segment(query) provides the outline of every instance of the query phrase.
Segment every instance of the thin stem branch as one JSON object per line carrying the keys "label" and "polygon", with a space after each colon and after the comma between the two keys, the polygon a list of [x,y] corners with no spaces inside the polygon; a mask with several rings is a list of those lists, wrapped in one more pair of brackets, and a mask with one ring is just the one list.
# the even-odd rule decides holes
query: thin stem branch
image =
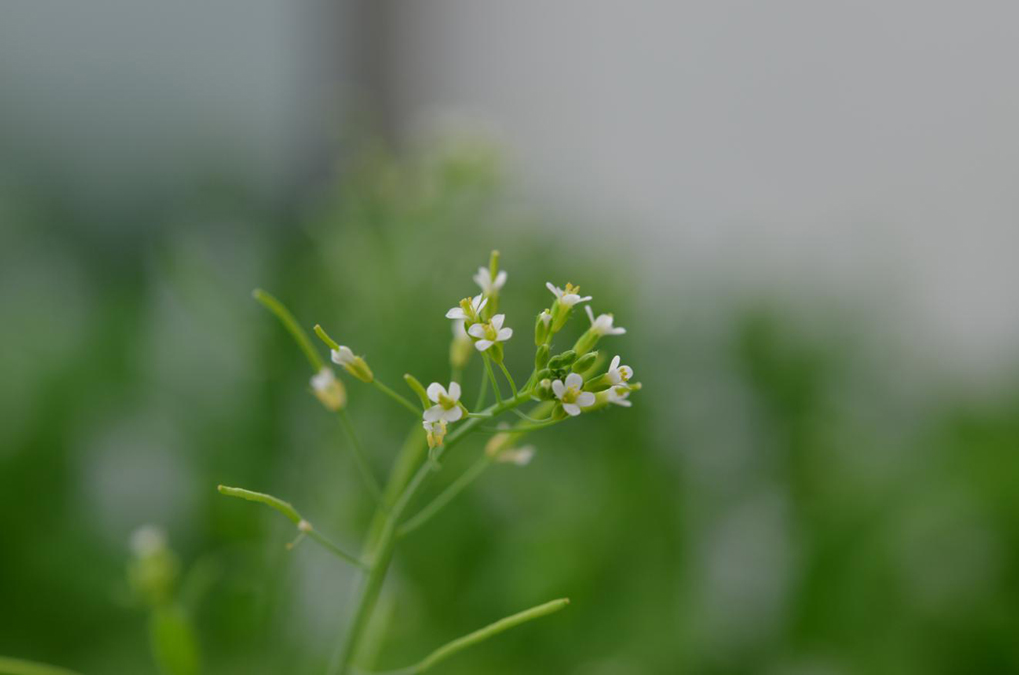
{"label": "thin stem branch", "polygon": [[300,532],[305,533],[328,550],[347,562],[361,568],[366,568],[365,564],[357,558],[341,549],[315,530],[308,521],[304,519],[291,504],[270,495],[241,488],[218,485],[218,491],[222,494],[263,504],[281,513],[297,526]]}
{"label": "thin stem branch", "polygon": [[510,386],[513,396],[517,396],[518,392],[515,384],[507,368],[503,362],[499,361],[498,363]]}
{"label": "thin stem branch", "polygon": [[491,383],[492,388],[498,403],[502,404],[502,396],[493,370],[491,366],[491,359],[487,354],[483,353],[483,358],[487,374]]}
{"label": "thin stem branch", "polygon": [[417,529],[426,523],[484,472],[492,463],[492,458],[485,452],[475,463],[415,515],[407,520],[398,528],[397,537],[403,537]]}
{"label": "thin stem branch", "polygon": [[437,649],[416,664],[396,671],[391,671],[391,675],[402,674],[410,675],[424,672],[441,662],[453,656],[459,652],[524,623],[546,616],[564,609],[569,603],[569,598],[561,598],[531,608],[504,618],[489,625],[450,642]]}
{"label": "thin stem branch", "polygon": [[504,432],[515,433],[519,433],[533,431],[546,428],[557,423],[562,420],[550,419],[537,424],[525,425],[519,425],[508,428],[486,427],[482,427],[481,430],[491,433],[500,433]]}
{"label": "thin stem branch", "polygon": [[481,385],[477,400],[472,410],[479,410],[484,404],[488,387],[488,382],[487,375],[483,373],[480,381]]}
{"label": "thin stem branch", "polygon": [[349,415],[344,408],[337,411],[341,424],[351,443],[351,453],[363,482],[378,504],[382,505],[382,489],[367,462],[363,448],[356,433]]}
{"label": "thin stem branch", "polygon": [[410,400],[393,390],[381,382],[375,377],[372,383],[377,389],[391,398],[412,413],[416,417],[420,417],[422,412],[420,408],[412,403]]}
{"label": "thin stem branch", "polygon": [[274,314],[287,330],[304,353],[316,372],[322,369],[325,365],[324,361],[314,348],[307,334],[300,326],[288,309],[276,298],[262,289],[255,289],[252,293],[253,298]]}

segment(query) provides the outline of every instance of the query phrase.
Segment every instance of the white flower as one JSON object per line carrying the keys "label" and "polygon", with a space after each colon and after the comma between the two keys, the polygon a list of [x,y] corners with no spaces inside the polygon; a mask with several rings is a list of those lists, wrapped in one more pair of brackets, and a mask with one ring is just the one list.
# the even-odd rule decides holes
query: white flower
{"label": "white flower", "polygon": [[613,324],[614,319],[612,314],[600,314],[596,319],[591,308],[588,304],[585,308],[591,323],[591,329],[600,336],[611,335],[618,335],[626,333],[626,329],[621,327],[614,327]]}
{"label": "white flower", "polygon": [[498,292],[504,285],[508,276],[506,270],[500,270],[493,279],[489,268],[485,267],[479,267],[478,272],[473,278],[482,290],[486,297]]}
{"label": "white flower", "polygon": [[619,355],[616,355],[611,362],[609,369],[606,375],[609,382],[613,385],[621,384],[627,382],[633,375],[633,371],[629,366],[623,365],[619,365],[621,359]]}
{"label": "white flower", "polygon": [[560,303],[567,308],[571,308],[579,302],[591,301],[592,297],[590,296],[581,297],[579,294],[579,287],[575,287],[571,284],[567,283],[565,289],[560,289],[547,281],[546,286],[557,298]]}
{"label": "white flower", "polygon": [[148,557],[157,553],[166,548],[166,534],[161,528],[151,525],[144,525],[135,530],[131,535],[130,540],[130,547],[135,556],[142,558]]}
{"label": "white flower", "polygon": [[350,348],[340,345],[338,349],[331,351],[331,360],[337,364],[346,367],[352,366],[354,364],[356,357]]}
{"label": "white flower", "polygon": [[539,314],[539,318],[546,330],[548,328],[552,319],[552,314],[546,309]]}
{"label": "white flower", "polygon": [[450,319],[459,320],[468,320],[477,321],[480,312],[484,308],[488,301],[482,294],[477,294],[473,299],[469,300],[465,298],[459,305],[448,310],[445,316]]}
{"label": "white flower", "polygon": [[514,331],[510,328],[504,328],[503,325],[505,318],[505,314],[497,314],[491,318],[490,322],[486,324],[476,323],[470,326],[468,330],[469,335],[477,339],[475,346],[478,350],[483,352],[497,342],[504,342],[510,339]]}
{"label": "white flower", "polygon": [[439,421],[454,422],[462,418],[463,411],[458,404],[461,394],[460,384],[456,382],[450,382],[448,392],[440,383],[434,382],[428,386],[426,393],[429,399],[436,404],[424,411],[423,418],[425,423]]}
{"label": "white flower", "polygon": [[422,425],[426,432],[428,445],[430,449],[442,445],[447,429],[447,423],[443,418],[435,421],[423,421]]}
{"label": "white flower", "polygon": [[331,368],[323,367],[311,378],[310,383],[315,395],[326,408],[332,411],[338,411],[346,405],[346,392],[341,382],[337,380]]}
{"label": "white flower", "polygon": [[527,445],[522,447],[503,451],[497,457],[497,461],[503,463],[511,463],[520,466],[526,466],[533,458],[536,451],[534,445]]}
{"label": "white flower", "polygon": [[561,401],[564,411],[572,416],[580,415],[582,407],[589,407],[595,403],[595,394],[582,391],[583,383],[583,377],[576,373],[570,373],[566,378],[565,383],[558,379],[552,382],[552,389],[556,397]]}
{"label": "white flower", "polygon": [[627,400],[630,393],[630,389],[623,387],[616,387],[614,386],[606,391],[606,400],[610,403],[624,407],[631,407],[633,403]]}

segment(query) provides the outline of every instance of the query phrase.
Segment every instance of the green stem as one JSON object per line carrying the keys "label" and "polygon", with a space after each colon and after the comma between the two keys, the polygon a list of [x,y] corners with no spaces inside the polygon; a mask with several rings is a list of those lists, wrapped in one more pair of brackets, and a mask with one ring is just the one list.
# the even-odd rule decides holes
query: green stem
{"label": "green stem", "polygon": [[525,425],[518,425],[510,428],[482,427],[482,431],[493,433],[504,433],[502,432],[519,433],[528,432],[543,429],[553,425],[562,420],[550,419],[537,424]]}
{"label": "green stem", "polygon": [[484,404],[488,387],[488,382],[487,375],[483,373],[481,379],[481,386],[477,400],[472,410],[479,410]]}
{"label": "green stem", "polygon": [[403,396],[382,383],[375,377],[371,383],[378,389],[408,410],[416,417],[420,417],[422,413],[421,409]]}
{"label": "green stem", "polygon": [[4,657],[0,657],[0,672],[4,675],[78,675],[74,671],[68,670],[60,667],[17,659]]}
{"label": "green stem", "polygon": [[498,363],[510,386],[513,396],[517,396],[518,392],[515,384],[507,368],[504,363],[502,361],[498,362]]}
{"label": "green stem", "polygon": [[564,609],[569,603],[569,598],[561,598],[531,608],[504,618],[485,627],[450,642],[434,651],[418,663],[403,669],[392,672],[410,675],[423,672],[463,650],[529,621],[543,617]]}
{"label": "green stem", "polygon": [[474,464],[436,497],[431,502],[415,515],[407,520],[398,528],[397,537],[404,537],[426,523],[444,507],[483,473],[492,463],[492,458],[485,452]]}
{"label": "green stem", "polygon": [[[222,494],[263,504],[281,513],[297,526],[301,532],[305,533],[328,550],[347,562],[361,568],[366,568],[365,564],[354,556],[341,549],[315,530],[300,514],[291,504],[270,495],[241,488],[218,485],[218,491]],[[302,522],[306,524],[305,528],[300,527]]]}
{"label": "green stem", "polygon": [[255,289],[252,293],[253,298],[260,303],[275,315],[292,336],[307,358],[316,372],[322,369],[325,365],[324,361],[314,348],[306,332],[302,329],[288,309],[276,298],[262,289]]}
{"label": "green stem", "polygon": [[338,416],[351,443],[352,454],[361,477],[365,485],[378,503],[382,505],[382,490],[377,480],[373,474],[367,462],[364,451],[346,409],[339,409]]}
{"label": "green stem", "polygon": [[[385,517],[378,534],[371,537],[374,543],[368,575],[362,582],[356,606],[345,638],[329,670],[330,675],[347,675],[359,650],[364,633],[375,607],[392,558],[395,545],[397,524],[401,515],[432,470],[432,463],[426,460],[422,462],[416,472],[403,489]],[[448,435],[444,445],[437,449],[436,461],[479,425],[481,420],[477,418],[469,418]],[[517,397],[491,406],[484,411],[495,415],[526,402],[530,392],[523,392]]]}
{"label": "green stem", "polygon": [[493,370],[491,366],[491,359],[487,354],[483,353],[483,359],[490,382],[497,401],[501,404],[502,400],[501,393]]}

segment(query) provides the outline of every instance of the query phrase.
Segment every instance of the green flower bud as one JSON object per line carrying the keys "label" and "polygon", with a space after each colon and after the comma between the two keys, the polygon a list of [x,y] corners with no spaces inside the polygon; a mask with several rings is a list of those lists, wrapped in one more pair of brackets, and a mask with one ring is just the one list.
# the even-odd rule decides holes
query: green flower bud
{"label": "green flower bud", "polygon": [[535,345],[540,346],[546,344],[550,336],[550,329],[552,317],[548,309],[544,309],[536,318],[535,331]]}
{"label": "green flower bud", "polygon": [[539,370],[543,369],[548,363],[550,358],[549,353],[550,351],[548,345],[543,344],[538,347],[535,358],[535,368]]}
{"label": "green flower bud", "polygon": [[331,353],[331,358],[333,362],[343,367],[349,373],[358,379],[366,383],[372,383],[374,379],[373,373],[366,362],[362,357],[354,355],[352,351],[347,346],[339,345],[337,349],[333,349]]}
{"label": "green flower bud", "polygon": [[587,329],[577,341],[573,348],[575,352],[582,355],[585,354],[594,348],[601,336],[598,332],[592,329]]}
{"label": "green flower bud", "polygon": [[598,352],[594,351],[586,354],[573,363],[572,370],[577,373],[582,374],[589,370],[594,364],[598,357]]}

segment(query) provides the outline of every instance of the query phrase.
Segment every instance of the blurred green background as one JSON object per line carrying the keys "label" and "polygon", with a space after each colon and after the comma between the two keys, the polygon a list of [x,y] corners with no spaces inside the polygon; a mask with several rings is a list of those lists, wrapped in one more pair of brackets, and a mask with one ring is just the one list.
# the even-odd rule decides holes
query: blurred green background
{"label": "blurred green background", "polygon": [[[380,669],[411,664],[440,644],[501,617],[562,595],[572,599],[569,609],[506,633],[435,668],[437,674],[959,675],[1019,673],[1019,322],[1016,306],[1016,111],[1017,9],[897,0],[874,3],[498,3],[377,0],[237,0],[158,3],[9,0],[0,11],[0,656],[57,664],[87,675],[155,675],[146,608],[128,584],[131,532],[148,523],[164,529],[182,567],[176,590],[193,625],[206,675],[322,674],[348,621],[353,572],[310,542],[288,551],[295,529],[276,512],[217,494],[222,483],[286,498],[333,540],[355,551],[373,513],[336,420],[308,392],[308,365],[287,334],[250,296],[260,286],[284,301],[307,329],[316,323],[367,358],[379,379],[404,392],[401,375],[448,382],[449,307],[476,289],[470,278],[496,247],[510,276],[500,304],[515,332],[506,360],[520,382],[530,370],[533,317],[552,300],[544,284],[574,282],[629,332],[601,343],[644,383],[631,409],[612,408],[531,436],[538,450],[529,467],[498,464],[434,520],[401,543],[378,610],[389,630],[377,650]],[[345,374],[350,412],[381,477],[411,429],[405,410]],[[425,497],[433,495],[482,453],[483,436],[458,446]],[[472,403],[481,370],[476,357],[465,374],[465,398]],[[588,324],[580,312],[566,328],[565,344]]]}

